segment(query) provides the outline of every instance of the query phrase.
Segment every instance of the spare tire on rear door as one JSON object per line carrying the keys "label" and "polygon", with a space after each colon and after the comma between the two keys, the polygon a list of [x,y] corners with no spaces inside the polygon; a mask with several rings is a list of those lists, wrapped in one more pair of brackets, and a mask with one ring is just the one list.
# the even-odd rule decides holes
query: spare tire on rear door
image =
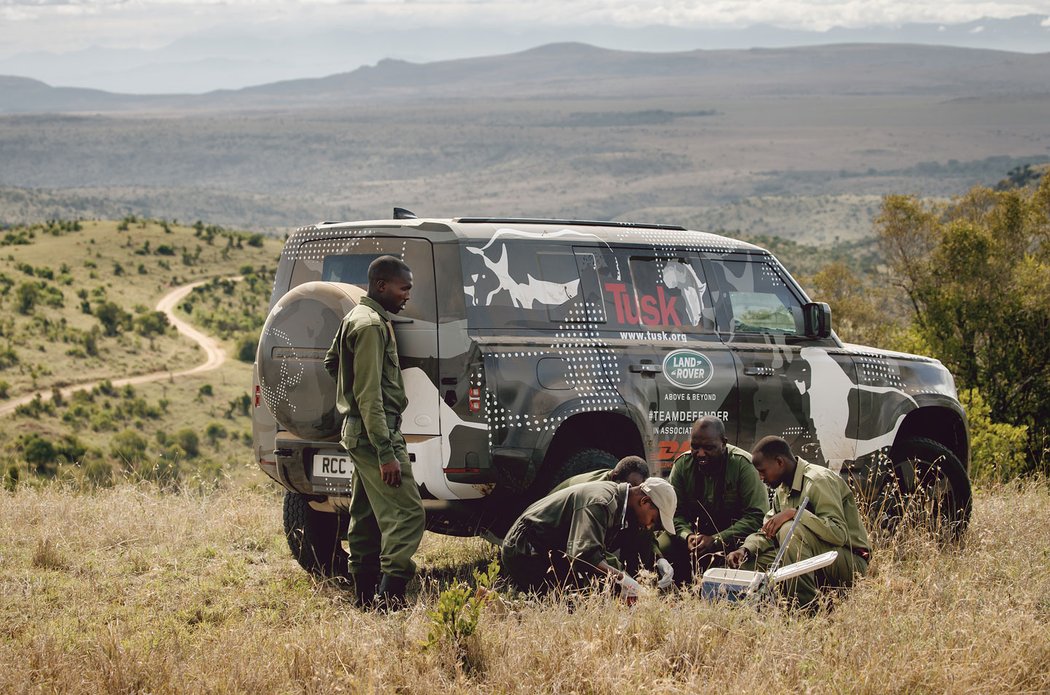
{"label": "spare tire on rear door", "polygon": [[340,420],[335,409],[336,391],[335,382],[324,368],[323,360],[343,318],[366,292],[357,286],[342,283],[314,281],[297,286],[281,297],[269,313],[260,336],[257,359],[262,397],[278,423],[285,429],[299,437],[312,440],[329,440],[339,436]]}

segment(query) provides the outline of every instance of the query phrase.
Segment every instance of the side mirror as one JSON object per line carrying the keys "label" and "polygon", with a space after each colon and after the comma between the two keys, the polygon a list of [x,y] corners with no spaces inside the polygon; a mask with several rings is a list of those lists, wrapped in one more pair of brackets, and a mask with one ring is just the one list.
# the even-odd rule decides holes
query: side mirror
{"label": "side mirror", "polygon": [[804,334],[807,338],[820,339],[828,338],[831,333],[831,311],[830,307],[827,303],[819,302],[806,303],[803,307]]}

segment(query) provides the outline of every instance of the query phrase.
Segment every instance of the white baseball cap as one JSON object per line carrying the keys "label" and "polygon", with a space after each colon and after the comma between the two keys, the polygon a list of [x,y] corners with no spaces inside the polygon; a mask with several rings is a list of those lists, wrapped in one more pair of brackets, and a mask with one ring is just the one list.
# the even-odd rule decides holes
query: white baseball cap
{"label": "white baseball cap", "polygon": [[674,521],[674,516],[677,506],[677,496],[674,487],[665,480],[657,477],[650,477],[644,481],[640,487],[643,493],[651,499],[660,512],[660,520],[664,530],[673,535],[675,534]]}

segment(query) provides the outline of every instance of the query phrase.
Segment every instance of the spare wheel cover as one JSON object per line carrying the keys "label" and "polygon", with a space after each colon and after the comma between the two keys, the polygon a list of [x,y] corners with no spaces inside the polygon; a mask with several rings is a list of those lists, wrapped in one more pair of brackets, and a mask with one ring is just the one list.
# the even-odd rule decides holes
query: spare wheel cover
{"label": "spare wheel cover", "polygon": [[323,360],[343,318],[366,292],[351,284],[315,281],[302,284],[289,291],[278,301],[268,315],[260,337],[257,358],[262,397],[278,423],[290,432],[304,439],[329,440],[338,438],[341,422],[335,409],[336,383],[324,368]]}

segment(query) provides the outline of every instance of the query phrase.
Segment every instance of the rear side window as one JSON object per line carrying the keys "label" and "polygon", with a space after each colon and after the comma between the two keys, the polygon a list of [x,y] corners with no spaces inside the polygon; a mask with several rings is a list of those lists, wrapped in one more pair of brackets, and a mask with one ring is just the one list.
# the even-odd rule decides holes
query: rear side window
{"label": "rear side window", "polygon": [[290,252],[294,253],[289,289],[309,281],[338,282],[355,285],[367,291],[367,270],[370,262],[383,255],[392,255],[405,261],[412,270],[414,286],[410,300],[398,317],[436,322],[436,307],[433,258],[430,244],[427,240],[384,237],[356,237],[306,241]]}
{"label": "rear side window", "polygon": [[553,328],[562,323],[583,320],[583,308],[579,276],[572,248],[499,239],[488,242],[463,244],[461,253],[464,281],[464,295],[472,326],[479,328]]}
{"label": "rear side window", "polygon": [[776,265],[760,259],[723,259],[711,262],[711,272],[715,280],[712,284],[711,290],[716,325],[719,332],[736,335],[769,335],[800,336],[803,332],[801,299],[787,283]]}

